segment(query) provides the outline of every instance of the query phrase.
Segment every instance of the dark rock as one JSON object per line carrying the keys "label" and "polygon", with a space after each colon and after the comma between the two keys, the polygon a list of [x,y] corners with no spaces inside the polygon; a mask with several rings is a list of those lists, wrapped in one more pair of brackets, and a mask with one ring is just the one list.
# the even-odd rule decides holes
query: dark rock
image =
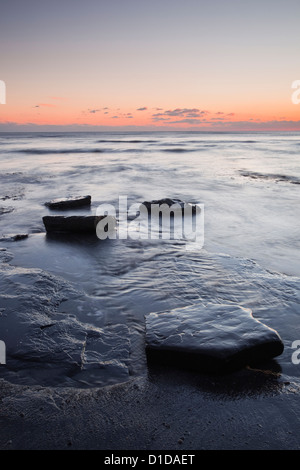
{"label": "dark rock", "polygon": [[92,196],[89,195],[85,196],[73,197],[67,198],[55,199],[45,203],[45,205],[51,209],[64,210],[71,209],[79,207],[86,206],[91,204],[91,197]]}
{"label": "dark rock", "polygon": [[148,360],[167,364],[171,364],[181,367],[213,372],[225,372],[240,368],[252,363],[272,358],[281,354],[284,348],[281,339],[276,331],[270,328],[253,318],[251,310],[236,306],[219,304],[204,306],[195,305],[177,309],[164,313],[151,313],[146,316],[146,348]]}
{"label": "dark rock", "polygon": [[97,224],[106,216],[71,216],[67,217],[63,216],[43,216],[43,222],[47,232],[95,232]]}
{"label": "dark rock", "polygon": [[200,207],[195,204],[187,203],[179,199],[175,198],[164,198],[162,199],[149,201],[145,201],[141,204],[144,206],[148,209],[148,212],[152,211],[151,210],[151,205],[158,205],[160,206],[164,204],[170,207],[174,205],[176,205],[178,211],[181,213],[185,210],[191,209],[193,214],[199,213],[201,211]]}
{"label": "dark rock", "polygon": [[17,234],[12,237],[13,241],[18,241],[23,240],[28,238],[28,234]]}
{"label": "dark rock", "polygon": [[15,235],[11,235],[0,238],[0,241],[20,241],[28,238],[28,234],[17,234]]}

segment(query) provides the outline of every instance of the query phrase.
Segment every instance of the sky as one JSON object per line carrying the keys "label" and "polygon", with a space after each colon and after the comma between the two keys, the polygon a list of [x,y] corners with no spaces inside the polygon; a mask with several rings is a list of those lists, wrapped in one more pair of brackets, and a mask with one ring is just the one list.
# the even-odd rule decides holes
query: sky
{"label": "sky", "polygon": [[196,130],[204,131],[300,130],[300,104],[292,103],[292,84],[300,78],[300,0],[62,0],[0,0],[0,79],[6,86],[6,104],[0,104],[0,131],[53,129],[70,130]]}

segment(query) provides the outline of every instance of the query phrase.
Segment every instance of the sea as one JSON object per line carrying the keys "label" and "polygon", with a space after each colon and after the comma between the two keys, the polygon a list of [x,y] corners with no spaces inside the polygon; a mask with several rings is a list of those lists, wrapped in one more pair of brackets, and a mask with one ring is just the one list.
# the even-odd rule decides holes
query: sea
{"label": "sea", "polygon": [[[10,253],[9,264],[23,273],[19,278],[8,273],[5,263],[1,265],[0,340],[7,342],[6,365],[0,366],[0,377],[23,384],[82,386],[105,386],[119,383],[148,373],[145,351],[145,316],[152,312],[163,312],[190,305],[199,305],[199,312],[208,304],[230,304],[251,308],[253,317],[279,332],[285,347],[282,355],[276,359],[278,374],[290,383],[300,378],[297,350],[300,343],[300,133],[124,132],[81,132],[73,133],[0,133],[0,251]],[[60,315],[72,315],[73,320],[104,331],[119,325],[117,345],[122,341],[122,330],[127,344],[126,371],[116,365],[121,355],[116,358],[107,353],[102,372],[80,375],[60,371],[59,380],[42,372],[44,362],[29,352],[15,345],[26,341],[12,313],[9,328],[1,329],[1,316],[5,316],[8,299],[18,297],[18,309],[22,311],[22,299],[36,288],[34,282],[25,281],[24,273],[46,273],[63,286],[66,281],[80,295],[80,299],[68,293],[57,308]],[[46,215],[62,215],[61,211],[51,211],[44,204],[51,199],[91,195],[91,207],[65,211],[63,215],[94,215],[101,206],[107,204],[118,209],[120,198],[130,206],[169,197],[202,206],[204,216],[201,243],[196,243],[192,240],[127,237],[102,240],[90,237],[71,235],[58,236],[46,234],[42,218]],[[48,283],[44,289],[38,277],[39,297],[45,305],[52,294]],[[12,237],[18,234],[29,235],[16,241]],[[112,366],[105,369],[105,361]]]}

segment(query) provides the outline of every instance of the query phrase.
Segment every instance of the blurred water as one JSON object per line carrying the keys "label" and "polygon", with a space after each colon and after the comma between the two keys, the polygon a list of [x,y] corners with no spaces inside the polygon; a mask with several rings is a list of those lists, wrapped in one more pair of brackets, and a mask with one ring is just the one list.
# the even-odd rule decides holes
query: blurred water
{"label": "blurred water", "polygon": [[[300,182],[300,135],[295,133],[276,134],[170,133],[104,133],[26,134],[0,134],[0,236],[19,233],[30,233],[29,239],[14,243],[1,242],[1,247],[6,247],[15,254],[12,263],[18,266],[37,267],[70,280],[87,294],[88,301],[74,312],[78,317],[101,326],[116,323],[125,323],[136,335],[135,351],[132,355],[132,373],[140,373],[144,366],[143,347],[144,315],[152,311],[161,311],[198,302],[235,303],[252,308],[254,315],[279,332],[285,343],[285,353],[279,360],[285,374],[298,377],[300,367],[291,364],[291,342],[300,338],[299,303],[300,249],[300,206],[299,202]],[[76,213],[95,213],[98,205],[104,203],[117,205],[119,196],[128,196],[128,204],[169,197],[205,205],[205,243],[203,249],[186,250],[183,242],[152,240],[108,240],[103,242],[75,237],[50,237],[45,234],[42,217],[50,212],[43,204],[53,198],[88,194],[92,196],[91,210],[82,209]]]}

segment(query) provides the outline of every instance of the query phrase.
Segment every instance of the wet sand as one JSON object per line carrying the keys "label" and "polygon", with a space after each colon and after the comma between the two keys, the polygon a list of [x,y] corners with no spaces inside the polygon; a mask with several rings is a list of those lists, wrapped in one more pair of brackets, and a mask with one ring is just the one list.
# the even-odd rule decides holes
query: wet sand
{"label": "wet sand", "polygon": [[300,424],[298,410],[299,383],[285,382],[267,367],[260,370],[244,370],[221,377],[211,377],[189,372],[158,368],[151,370],[146,378],[133,379],[124,384],[89,390],[49,388],[12,385],[1,379],[0,386],[1,413],[0,415],[0,449],[54,449],[151,450],[261,450],[292,450],[300,448]]}

